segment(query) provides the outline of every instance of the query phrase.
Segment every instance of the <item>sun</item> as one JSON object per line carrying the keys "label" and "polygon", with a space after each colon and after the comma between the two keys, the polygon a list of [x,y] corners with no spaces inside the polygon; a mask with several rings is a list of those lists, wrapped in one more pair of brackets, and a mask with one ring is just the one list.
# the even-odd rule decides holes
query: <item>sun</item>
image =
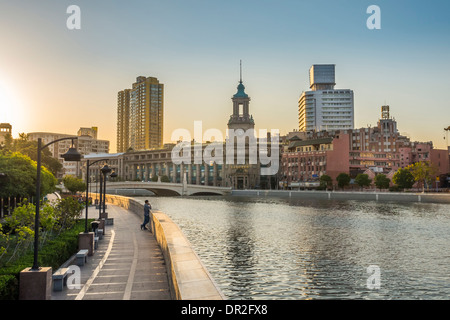
{"label": "sun", "polygon": [[10,123],[16,130],[19,128],[24,129],[28,123],[27,115],[23,114],[23,110],[22,106],[20,102],[19,96],[14,88],[10,83],[0,76],[0,123]]}

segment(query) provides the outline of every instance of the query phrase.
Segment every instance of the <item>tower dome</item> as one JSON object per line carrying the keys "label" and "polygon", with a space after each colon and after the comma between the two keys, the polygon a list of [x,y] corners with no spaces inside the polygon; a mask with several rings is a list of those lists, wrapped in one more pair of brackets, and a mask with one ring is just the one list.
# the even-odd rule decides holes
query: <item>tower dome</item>
{"label": "tower dome", "polygon": [[237,85],[237,90],[238,90],[236,94],[232,97],[239,98],[248,98],[248,96],[245,92],[244,89],[245,91],[245,86],[243,85],[242,80],[239,83],[238,87]]}

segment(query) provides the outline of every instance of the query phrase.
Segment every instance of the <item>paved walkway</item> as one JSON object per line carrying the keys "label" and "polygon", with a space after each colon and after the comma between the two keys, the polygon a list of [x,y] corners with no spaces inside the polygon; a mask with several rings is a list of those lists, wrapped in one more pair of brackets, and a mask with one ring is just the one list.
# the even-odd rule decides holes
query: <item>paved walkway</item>
{"label": "paved walkway", "polygon": [[[109,218],[114,218],[114,225],[106,225],[106,231],[103,239],[99,241],[98,246],[93,255],[88,257],[87,263],[80,267],[81,279],[79,289],[64,287],[63,291],[52,291],[52,300],[171,300],[167,274],[163,256],[154,236],[148,230],[140,230],[141,218],[133,212],[120,207],[108,204],[107,210]],[[97,217],[99,211],[90,206],[89,211],[89,217]],[[68,284],[77,284],[70,280]]]}

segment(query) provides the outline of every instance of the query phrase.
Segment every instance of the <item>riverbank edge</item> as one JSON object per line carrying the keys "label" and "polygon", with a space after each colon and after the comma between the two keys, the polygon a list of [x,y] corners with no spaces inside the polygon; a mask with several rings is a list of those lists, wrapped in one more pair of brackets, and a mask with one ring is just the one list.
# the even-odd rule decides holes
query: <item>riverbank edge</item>
{"label": "riverbank edge", "polygon": [[358,192],[354,191],[350,192],[346,191],[322,191],[312,190],[308,191],[280,190],[232,190],[231,196],[260,197],[277,197],[303,199],[307,199],[350,200],[375,201],[415,202],[430,203],[445,203],[450,204],[450,194],[426,193],[410,193],[388,192]]}
{"label": "riverbank edge", "polygon": [[[226,300],[224,296],[191,245],[178,226],[164,212],[157,210],[151,210],[151,229],[163,253],[170,285],[172,299],[177,300]],[[143,221],[144,207],[144,202],[130,197],[106,194],[106,202],[125,208],[140,216]]]}

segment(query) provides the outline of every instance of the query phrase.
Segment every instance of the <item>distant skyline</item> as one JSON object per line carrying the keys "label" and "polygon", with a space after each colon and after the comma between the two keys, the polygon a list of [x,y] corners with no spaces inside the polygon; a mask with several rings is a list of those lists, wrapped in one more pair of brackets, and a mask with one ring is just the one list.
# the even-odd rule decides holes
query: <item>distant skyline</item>
{"label": "distant skyline", "polygon": [[[251,97],[250,111],[255,121],[255,129],[280,129],[281,135],[298,128],[298,99],[303,91],[309,90],[309,67],[314,64],[336,64],[336,89],[350,89],[354,91],[355,128],[375,126],[381,114],[381,105],[388,104],[402,134],[406,134],[414,141],[433,141],[435,148],[446,149],[445,128],[450,125],[449,99],[450,75],[450,1],[378,1],[351,0],[331,1],[270,0],[222,1],[200,0],[130,1],[12,1],[0,0],[0,122],[12,123],[14,138],[21,132],[51,132],[76,134],[80,127],[98,127],[98,138],[110,140],[112,153],[116,148],[117,93],[131,85],[138,76],[155,77],[165,86],[164,107],[164,142],[170,142],[171,132],[181,127],[193,131],[194,121],[202,120],[204,129],[216,128],[225,133],[227,122],[232,112],[232,98],[239,81],[239,61],[242,60],[245,91]],[[70,30],[65,26],[69,15],[65,11],[72,4],[81,8],[81,30]],[[381,30],[370,30],[365,26],[369,15],[365,11],[372,4],[381,8]]]}

